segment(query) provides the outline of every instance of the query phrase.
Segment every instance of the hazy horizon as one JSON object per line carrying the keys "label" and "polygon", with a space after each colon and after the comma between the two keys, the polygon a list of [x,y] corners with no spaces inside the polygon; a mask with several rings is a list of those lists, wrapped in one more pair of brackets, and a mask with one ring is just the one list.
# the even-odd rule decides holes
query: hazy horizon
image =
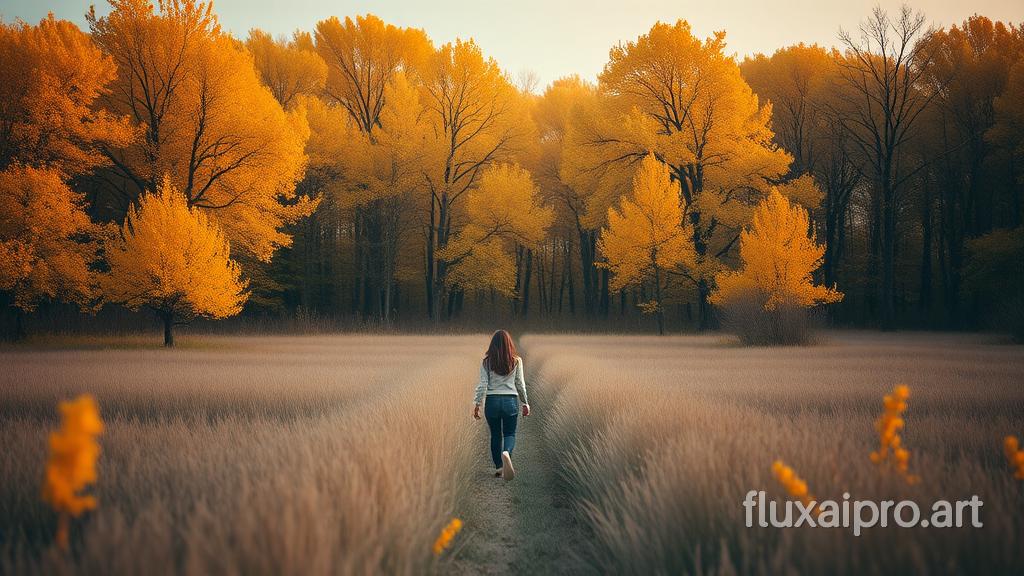
{"label": "hazy horizon", "polygon": [[[286,3],[269,0],[214,0],[214,8],[224,29],[243,39],[251,28],[261,28],[276,36],[287,35],[297,29],[312,31],[320,19],[372,13],[395,25],[423,28],[436,44],[471,37],[510,74],[530,69],[538,75],[541,88],[557,78],[573,74],[592,80],[599,73],[612,46],[645,33],[655,21],[673,22],[680,18],[689,21],[696,34],[704,38],[717,30],[727,31],[727,51],[738,56],[772,52],[781,47],[801,42],[826,46],[836,45],[839,28],[855,29],[877,3],[889,11],[897,10],[901,2],[865,0],[824,5],[810,0],[783,0],[772,10],[750,0],[728,0],[711,4],[684,1],[642,0],[628,6],[621,3],[602,5],[575,0],[560,2],[522,1],[513,9],[498,3],[472,3],[461,0],[441,0],[429,3],[401,0],[391,2],[295,0]],[[942,27],[961,22],[975,13],[997,20],[1020,23],[1024,20],[1024,4],[1005,0],[978,0],[969,6],[955,0],[927,0],[910,4],[924,13],[929,23]],[[0,18],[7,22],[19,18],[34,24],[50,11],[85,28],[85,14],[92,3],[101,15],[109,11],[107,2],[92,0],[0,0]]]}

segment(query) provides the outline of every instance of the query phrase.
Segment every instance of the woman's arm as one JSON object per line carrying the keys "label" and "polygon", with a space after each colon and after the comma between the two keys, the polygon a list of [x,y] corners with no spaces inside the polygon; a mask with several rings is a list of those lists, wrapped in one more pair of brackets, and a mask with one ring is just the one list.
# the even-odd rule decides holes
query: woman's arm
{"label": "woman's arm", "polygon": [[524,370],[522,358],[519,358],[516,365],[515,386],[521,402],[525,405],[529,405],[527,394],[526,385],[524,377]]}
{"label": "woman's arm", "polygon": [[479,380],[475,390],[474,405],[480,405],[483,400],[487,385],[487,369],[482,362],[480,366]]}

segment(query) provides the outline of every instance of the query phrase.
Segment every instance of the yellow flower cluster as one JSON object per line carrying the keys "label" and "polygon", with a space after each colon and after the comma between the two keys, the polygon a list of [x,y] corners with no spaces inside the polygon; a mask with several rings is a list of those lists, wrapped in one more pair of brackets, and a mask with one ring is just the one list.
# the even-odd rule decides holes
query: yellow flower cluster
{"label": "yellow flower cluster", "polygon": [[440,555],[450,544],[453,539],[461,529],[463,525],[462,521],[457,518],[453,518],[442,530],[438,537],[435,541],[433,547],[433,554]]}
{"label": "yellow flower cluster", "polygon": [[1024,480],[1024,450],[1019,449],[1019,440],[1014,436],[1007,436],[1004,440],[1004,448],[1007,459],[1010,465],[1014,470],[1014,477],[1018,479]]}
{"label": "yellow flower cluster", "polygon": [[780,460],[775,460],[772,465],[772,472],[777,481],[784,487],[788,495],[792,498],[798,499],[805,504],[809,506],[811,502],[816,499],[810,495],[806,482],[799,477],[792,468],[786,465]]}
{"label": "yellow flower cluster", "polygon": [[52,506],[60,515],[57,537],[58,545],[67,548],[69,519],[96,507],[96,498],[78,493],[97,480],[96,463],[100,450],[96,437],[103,432],[103,425],[96,400],[91,395],[83,395],[73,400],[60,403],[59,408],[62,418],[61,430],[51,433],[49,440],[50,452],[42,495],[43,500]]}
{"label": "yellow flower cluster", "polygon": [[893,393],[883,396],[884,413],[876,422],[876,428],[879,434],[880,446],[878,450],[870,453],[870,460],[878,465],[891,460],[896,469],[909,484],[915,484],[920,480],[919,476],[909,474],[908,467],[910,455],[909,451],[902,446],[902,442],[899,432],[904,428],[905,422],[902,416],[907,407],[907,400],[909,396],[909,387],[905,385],[899,385],[894,388]]}

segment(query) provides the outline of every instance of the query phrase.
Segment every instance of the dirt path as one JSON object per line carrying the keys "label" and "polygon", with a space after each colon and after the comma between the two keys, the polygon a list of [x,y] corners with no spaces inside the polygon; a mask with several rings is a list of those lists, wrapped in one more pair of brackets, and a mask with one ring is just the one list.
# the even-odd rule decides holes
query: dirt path
{"label": "dirt path", "polygon": [[590,573],[579,557],[582,535],[567,500],[559,488],[556,463],[543,435],[544,406],[550,406],[554,399],[536,374],[530,374],[527,379],[536,413],[527,418],[520,417],[516,448],[513,457],[517,473],[515,480],[508,483],[493,477],[486,441],[486,428],[480,436],[479,473],[474,475],[472,488],[465,504],[463,540],[454,552],[451,563],[444,568],[445,574],[529,574],[533,576],[548,574],[568,575]]}

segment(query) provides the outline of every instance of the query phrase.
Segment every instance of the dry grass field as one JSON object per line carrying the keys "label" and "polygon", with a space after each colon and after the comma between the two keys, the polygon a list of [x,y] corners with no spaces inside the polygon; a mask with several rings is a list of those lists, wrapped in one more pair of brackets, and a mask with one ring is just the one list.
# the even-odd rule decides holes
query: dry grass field
{"label": "dry grass field", "polygon": [[[1024,572],[1024,482],[1014,479],[1001,450],[1004,435],[1024,433],[1024,348],[991,344],[972,336],[836,334],[818,346],[802,348],[740,348],[716,337],[643,338],[530,336],[523,341],[543,379],[558,394],[545,430],[550,444],[561,449],[565,485],[594,536],[586,553],[592,563],[611,573],[658,574],[699,573],[914,574],[1003,574]],[[842,500],[843,491],[858,499],[912,499],[925,508],[938,499],[982,498],[982,528],[872,528],[855,538],[848,529],[746,528],[742,499],[749,490],[765,490],[778,500],[786,496],[769,471],[777,457],[794,468],[817,497]],[[923,479],[910,487],[901,477],[868,461],[879,440],[873,424],[882,409],[882,396],[900,382],[911,388],[904,444],[913,453],[909,468]]]}
{"label": "dry grass field", "polygon": [[[483,426],[470,419],[470,398],[486,336],[189,337],[174,351],[104,345],[72,349],[2,348],[0,361],[0,573],[172,574],[288,574],[556,573],[713,574],[1021,573],[1024,569],[1024,482],[1013,479],[1000,449],[1003,436],[1024,433],[1024,349],[971,336],[850,334],[831,334],[817,346],[801,348],[743,348],[722,337],[528,335],[521,339],[535,415],[521,423],[515,483],[491,479]],[[785,497],[769,471],[776,457],[793,467],[820,498],[909,498],[922,503],[980,495],[984,528],[874,528],[855,538],[849,530],[745,528],[742,501],[746,491],[763,489],[776,500]],[[105,424],[97,487],[100,507],[74,523],[70,554],[53,546],[56,517],[39,499],[48,432],[57,425],[56,402],[85,391],[97,396]],[[913,486],[869,461],[882,395],[901,382],[911,387],[904,441],[921,482]],[[452,516],[465,519],[465,527],[440,559],[430,551],[435,537]]]}
{"label": "dry grass field", "polygon": [[[0,452],[0,573],[54,573],[74,571],[96,574],[323,574],[420,573],[434,564],[431,546],[439,530],[452,517],[455,497],[469,467],[469,449],[474,432],[464,410],[480,349],[479,339],[454,337],[439,342],[425,337],[341,337],[319,338],[203,338],[201,347],[170,352],[162,350],[8,351],[1,353]],[[48,430],[56,425],[56,402],[85,390],[97,396],[107,428],[103,436],[98,485],[99,509],[73,533],[74,556],[62,555],[51,546],[55,517],[38,499]]]}

